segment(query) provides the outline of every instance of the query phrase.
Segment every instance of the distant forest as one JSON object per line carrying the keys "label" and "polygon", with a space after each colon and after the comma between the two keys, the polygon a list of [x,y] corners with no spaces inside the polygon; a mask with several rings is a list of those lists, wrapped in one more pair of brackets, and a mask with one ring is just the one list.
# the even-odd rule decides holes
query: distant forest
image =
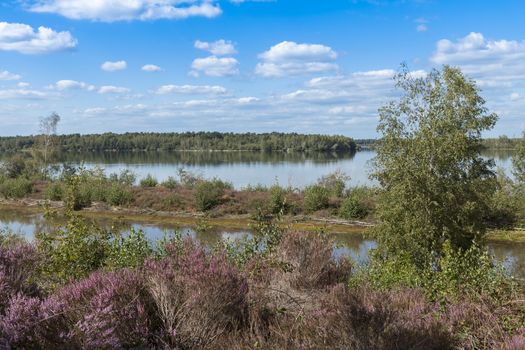
{"label": "distant forest", "polygon": [[[228,151],[233,150],[262,151],[331,152],[355,152],[357,148],[356,142],[351,138],[343,136],[313,135],[308,135],[292,133],[265,133],[261,134],[251,133],[188,132],[186,133],[130,133],[120,134],[110,133],[85,135],[75,134],[55,136],[53,142],[57,150],[63,152],[142,151],[212,150],[221,150]],[[28,136],[0,137],[0,152],[8,153],[32,148],[39,142],[40,136]]]}

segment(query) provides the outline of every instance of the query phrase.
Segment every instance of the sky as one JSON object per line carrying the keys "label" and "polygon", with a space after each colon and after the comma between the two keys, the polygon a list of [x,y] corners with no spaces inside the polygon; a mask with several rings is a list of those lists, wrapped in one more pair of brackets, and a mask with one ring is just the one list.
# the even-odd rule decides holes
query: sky
{"label": "sky", "polygon": [[59,133],[223,131],[228,132],[286,132],[340,134],[357,138],[375,138],[379,107],[398,96],[392,78],[403,62],[418,75],[447,64],[459,67],[478,84],[489,108],[500,116],[497,126],[484,136],[520,136],[525,127],[525,2],[521,0],[480,1],[476,0],[256,0],[0,0],[0,135],[25,135],[38,133],[38,120],[56,111],[60,116]]}

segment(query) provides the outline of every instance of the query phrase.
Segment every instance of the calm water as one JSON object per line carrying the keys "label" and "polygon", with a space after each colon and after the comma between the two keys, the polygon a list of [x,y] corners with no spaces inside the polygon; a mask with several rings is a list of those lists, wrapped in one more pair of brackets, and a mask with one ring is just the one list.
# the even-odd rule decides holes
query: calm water
{"label": "calm water", "polygon": [[[161,181],[171,176],[176,176],[178,169],[183,168],[207,178],[217,177],[230,182],[237,188],[260,184],[268,186],[277,182],[282,185],[300,188],[313,183],[322,176],[338,170],[342,171],[351,177],[350,185],[374,185],[368,177],[370,170],[370,161],[375,155],[375,151],[361,151],[354,154],[335,154],[325,153],[319,154],[243,152],[149,152],[117,153],[113,152],[85,154],[68,154],[62,157],[61,161],[76,165],[83,164],[89,168],[97,166],[104,168],[107,173],[117,173],[124,169],[129,169],[136,173],[139,179],[151,174]],[[497,166],[501,167],[510,174],[511,158],[512,152],[485,152],[484,157],[494,159]]]}
{"label": "calm water", "polygon": [[[105,227],[112,227],[121,232],[128,232],[132,228],[143,230],[149,239],[154,240],[162,239],[165,234],[176,231],[181,231],[186,235],[192,236],[207,246],[213,246],[222,240],[234,240],[250,236],[251,232],[246,230],[213,229],[206,232],[197,232],[191,228],[168,225],[149,224],[117,221],[102,219],[97,223]],[[0,230],[18,233],[31,240],[36,232],[45,232],[53,228],[53,223],[46,221],[41,214],[23,214],[18,211],[2,210],[0,214]],[[335,242],[333,252],[334,257],[350,256],[355,261],[364,265],[368,260],[368,252],[376,246],[375,242],[360,234],[330,234]],[[520,278],[525,278],[525,243],[490,243],[489,248],[493,255],[507,266],[511,272]]]}

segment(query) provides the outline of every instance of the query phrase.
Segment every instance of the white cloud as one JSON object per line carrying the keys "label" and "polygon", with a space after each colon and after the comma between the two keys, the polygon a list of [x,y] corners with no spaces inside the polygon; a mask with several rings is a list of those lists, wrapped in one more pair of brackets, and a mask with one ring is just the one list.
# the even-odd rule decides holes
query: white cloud
{"label": "white cloud", "polygon": [[229,57],[224,57],[211,56],[204,58],[198,58],[193,61],[192,66],[192,70],[190,74],[197,77],[202,73],[209,76],[216,77],[221,77],[235,75],[239,73],[238,68],[239,63],[235,58]]}
{"label": "white cloud", "polygon": [[110,86],[102,86],[98,89],[98,93],[103,94],[117,94],[126,93],[130,91],[130,89],[124,87]]}
{"label": "white cloud", "polygon": [[436,50],[431,58],[431,61],[438,64],[451,64],[460,66],[465,73],[472,75],[476,78],[489,79],[493,82],[498,81],[522,80],[525,79],[525,41],[507,40],[488,40],[480,33],[473,32],[455,42],[445,39],[437,41]]}
{"label": "white cloud", "polygon": [[236,54],[237,52],[234,45],[231,41],[226,41],[222,39],[214,42],[205,42],[198,40],[194,43],[195,48],[203,50],[208,51],[214,55],[219,56],[229,55]]}
{"label": "white cloud", "polygon": [[119,60],[121,61],[114,61],[116,62],[108,61],[104,62],[101,66],[101,69],[105,71],[112,72],[126,69],[127,67],[127,62],[123,60]]}
{"label": "white cloud", "polygon": [[298,44],[294,42],[284,41],[272,47],[267,51],[258,56],[263,61],[258,63],[255,70],[257,74],[268,77],[280,77],[288,75],[294,75],[325,72],[338,69],[338,65],[332,62],[337,58],[337,53],[330,47],[318,44]]}
{"label": "white cloud", "polygon": [[0,99],[44,99],[50,96],[46,93],[41,91],[24,89],[12,89],[0,90]]}
{"label": "white cloud", "polygon": [[183,19],[191,17],[203,17],[212,18],[220,15],[222,11],[219,5],[213,0],[106,0],[33,0],[33,4],[30,8],[30,11],[44,13],[55,13],[71,19],[84,19],[107,22],[137,20],[176,19]]}
{"label": "white cloud", "polygon": [[161,95],[166,94],[176,93],[181,94],[224,94],[228,91],[222,86],[198,85],[165,85],[160,87],[156,91],[156,93]]}
{"label": "white cloud", "polygon": [[26,88],[30,86],[30,84],[26,82],[21,82],[17,83],[17,86],[20,88]]}
{"label": "white cloud", "polygon": [[149,72],[158,72],[162,70],[159,66],[151,64],[147,64],[140,68],[144,71]]}
{"label": "white cloud", "polygon": [[30,25],[19,23],[0,22],[0,51],[13,51],[25,54],[40,54],[76,48],[77,42],[68,31],[57,32],[50,28],[41,26],[35,31]]}
{"label": "white cloud", "polygon": [[80,90],[93,91],[97,88],[94,85],[88,84],[84,82],[81,82],[73,80],[58,80],[51,88],[61,91],[70,90]]}
{"label": "white cloud", "polygon": [[518,93],[514,92],[510,94],[509,99],[512,101],[516,101],[520,99],[521,97],[522,96]]}
{"label": "white cloud", "polygon": [[5,80],[3,81],[10,80],[20,80],[21,78],[21,76],[17,74],[10,73],[9,71],[0,71],[0,81]]}

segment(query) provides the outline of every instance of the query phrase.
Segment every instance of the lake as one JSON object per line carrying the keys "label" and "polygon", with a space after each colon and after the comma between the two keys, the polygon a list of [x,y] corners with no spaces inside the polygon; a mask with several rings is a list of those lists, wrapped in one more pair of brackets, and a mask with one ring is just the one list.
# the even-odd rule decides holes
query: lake
{"label": "lake", "polygon": [[[138,179],[145,178],[149,173],[162,182],[170,176],[177,176],[178,169],[183,168],[191,172],[210,178],[216,177],[231,182],[235,188],[239,189],[251,185],[260,185],[271,186],[277,182],[283,186],[290,186],[294,188],[302,188],[315,182],[318,178],[338,170],[342,171],[351,177],[349,185],[374,185],[373,181],[368,178],[370,171],[370,162],[375,156],[375,151],[360,151],[353,154],[319,153],[308,154],[279,152],[275,153],[253,152],[244,151],[240,152],[205,152],[201,151],[185,152],[110,152],[85,154],[75,153],[67,154],[62,157],[61,161],[76,165],[84,164],[88,169],[97,166],[104,168],[106,173],[117,173],[127,168],[137,174]],[[487,151],[482,156],[494,159],[497,166],[503,168],[510,176],[511,160],[512,152],[506,151],[493,152]]]}

